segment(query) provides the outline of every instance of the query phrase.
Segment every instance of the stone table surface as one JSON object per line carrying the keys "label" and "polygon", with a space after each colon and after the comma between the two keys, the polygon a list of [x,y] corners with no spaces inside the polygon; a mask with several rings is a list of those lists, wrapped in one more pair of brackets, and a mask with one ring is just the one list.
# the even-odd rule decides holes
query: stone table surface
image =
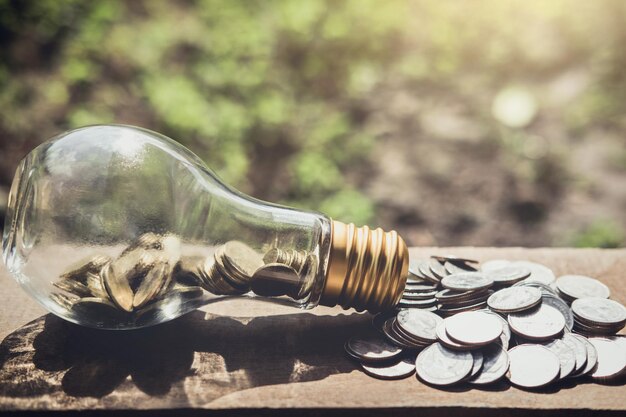
{"label": "stone table surface", "polygon": [[[389,415],[463,415],[500,416],[609,414],[626,416],[626,385],[601,385],[579,379],[542,392],[526,392],[503,383],[481,389],[465,386],[444,390],[429,387],[413,377],[398,381],[380,381],[367,376],[344,353],[343,344],[350,336],[371,331],[370,314],[323,307],[307,311],[247,300],[225,301],[197,311],[166,324],[142,330],[116,332],[88,329],[67,323],[49,314],[26,294],[9,275],[4,266],[0,266],[0,412],[17,414],[29,411],[34,415],[63,413],[97,415],[295,415]],[[479,259],[523,259],[539,262],[553,269],[557,276],[568,273],[588,275],[599,279],[611,288],[613,299],[626,303],[626,249],[464,248],[411,248],[411,257],[427,257],[432,254],[452,254]]]}

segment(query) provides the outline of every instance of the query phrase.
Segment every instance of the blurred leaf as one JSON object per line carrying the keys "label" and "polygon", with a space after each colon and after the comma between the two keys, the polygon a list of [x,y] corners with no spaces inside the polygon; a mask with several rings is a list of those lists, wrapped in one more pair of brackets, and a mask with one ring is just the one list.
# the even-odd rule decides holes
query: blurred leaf
{"label": "blurred leaf", "polygon": [[616,248],[624,245],[625,237],[619,226],[611,221],[600,220],[595,222],[575,236],[572,241],[573,245],[577,247],[588,247],[611,248]]}
{"label": "blurred leaf", "polygon": [[291,168],[295,173],[296,187],[304,193],[309,193],[314,195],[318,193],[337,189],[342,187],[343,178],[337,166],[323,154],[314,152],[300,153],[291,163]]}
{"label": "blurred leaf", "polygon": [[189,79],[181,76],[155,76],[145,79],[143,86],[148,100],[162,121],[168,124],[173,128],[184,132],[194,131],[207,136],[216,136],[219,132],[218,127],[212,119],[213,115],[213,110],[206,99]]}
{"label": "blurred leaf", "polygon": [[375,214],[374,206],[368,197],[357,191],[352,189],[346,189],[330,196],[322,201],[318,209],[332,218],[345,222],[352,222],[358,225],[371,224],[374,218]]}
{"label": "blurred leaf", "polygon": [[62,81],[58,80],[53,80],[46,84],[44,93],[47,99],[51,105],[59,105],[67,103],[70,97],[69,92],[66,86]]}
{"label": "blurred leaf", "polygon": [[72,128],[76,128],[89,125],[100,124],[105,124],[114,122],[115,120],[111,113],[104,109],[96,109],[79,108],[70,113],[68,117],[69,127]]}
{"label": "blurred leaf", "polygon": [[90,80],[98,75],[94,73],[95,69],[90,61],[85,60],[73,59],[68,59],[64,64],[62,68],[62,74],[65,79],[71,84]]}
{"label": "blurred leaf", "polygon": [[287,97],[276,92],[267,92],[258,96],[255,108],[255,110],[260,122],[267,124],[274,125],[288,122],[292,113],[291,110],[293,107]]}
{"label": "blurred leaf", "polygon": [[219,163],[216,169],[222,179],[227,183],[243,190],[241,191],[249,191],[243,182],[243,180],[247,172],[248,166],[248,158],[244,150],[239,144],[230,143],[220,147],[220,152],[222,159],[221,163]]}

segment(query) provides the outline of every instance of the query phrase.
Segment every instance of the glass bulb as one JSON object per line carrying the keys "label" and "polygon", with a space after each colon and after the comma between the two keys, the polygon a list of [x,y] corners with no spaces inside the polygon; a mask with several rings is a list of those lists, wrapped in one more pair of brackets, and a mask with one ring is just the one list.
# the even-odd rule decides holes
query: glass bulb
{"label": "glass bulb", "polygon": [[251,198],[224,184],[198,157],[178,143],[158,133],[131,126],[103,125],[81,128],[60,134],[31,151],[19,165],[11,189],[3,237],[3,256],[9,270],[20,284],[49,311],[71,322],[92,327],[115,329],[139,328],[170,320],[208,303],[235,296],[256,297],[310,309],[318,305],[340,305],[373,312],[391,308],[399,301],[407,275],[408,251],[402,239],[394,232],[385,232],[334,221],[322,214],[278,206]]}

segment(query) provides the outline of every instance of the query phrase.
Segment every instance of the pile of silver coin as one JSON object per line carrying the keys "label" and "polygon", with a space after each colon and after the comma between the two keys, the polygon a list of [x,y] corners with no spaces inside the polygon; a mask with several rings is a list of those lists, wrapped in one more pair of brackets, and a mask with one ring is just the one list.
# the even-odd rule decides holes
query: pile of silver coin
{"label": "pile of silver coin", "polygon": [[617,334],[626,325],[626,307],[610,298],[610,288],[593,278],[579,275],[568,275],[557,278],[549,268],[537,263],[525,261],[491,260],[480,265],[477,261],[453,256],[434,256],[429,259],[411,261],[405,290],[397,310],[380,313],[373,318],[373,326],[379,333],[375,336],[353,337],[345,343],[346,354],[359,363],[363,372],[380,379],[401,379],[416,374],[419,380],[435,387],[445,387],[462,383],[480,386],[506,380],[522,389],[536,390],[568,378],[588,377],[597,382],[620,382],[626,375],[626,337]]}
{"label": "pile of silver coin", "polygon": [[308,290],[306,276],[313,272],[317,265],[316,259],[303,251],[270,249],[263,255],[240,241],[230,241],[216,248],[212,256],[186,256],[182,254],[181,241],[176,235],[147,233],[138,237],[115,258],[104,255],[95,255],[79,261],[68,268],[53,284],[57,291],[51,293],[51,298],[63,307],[76,313],[122,320],[132,315],[138,317],[161,308],[163,304],[177,298],[183,301],[197,299],[203,296],[205,290],[216,295],[236,295],[251,292],[265,296],[286,296],[297,298]]}

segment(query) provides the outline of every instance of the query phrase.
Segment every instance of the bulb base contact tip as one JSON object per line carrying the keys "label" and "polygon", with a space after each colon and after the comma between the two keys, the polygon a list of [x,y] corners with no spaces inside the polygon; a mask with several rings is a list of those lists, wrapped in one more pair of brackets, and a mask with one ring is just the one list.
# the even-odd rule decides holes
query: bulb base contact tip
{"label": "bulb base contact tip", "polygon": [[328,270],[320,301],[321,305],[330,306],[341,305],[344,309],[353,308],[359,311],[366,310],[373,313],[390,309],[396,306],[402,295],[407,278],[409,258],[408,249],[403,239],[394,231],[386,232],[379,228],[374,230],[366,226],[361,227],[332,220],[332,237]]}

